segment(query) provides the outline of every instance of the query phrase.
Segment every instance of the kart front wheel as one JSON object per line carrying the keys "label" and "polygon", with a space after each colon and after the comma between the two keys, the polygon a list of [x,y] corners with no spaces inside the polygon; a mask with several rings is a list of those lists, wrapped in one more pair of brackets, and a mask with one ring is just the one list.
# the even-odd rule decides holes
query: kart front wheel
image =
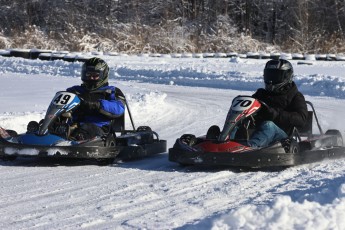
{"label": "kart front wheel", "polygon": [[18,133],[16,131],[12,130],[6,130],[7,133],[12,137],[14,137],[18,135]]}
{"label": "kart front wheel", "polygon": [[184,134],[180,137],[180,141],[185,144],[189,146],[193,146],[196,142],[197,139],[195,135],[191,134]]}
{"label": "kart front wheel", "polygon": [[206,135],[206,139],[218,139],[219,136],[221,132],[219,127],[220,126],[215,125],[211,126],[208,130]]}

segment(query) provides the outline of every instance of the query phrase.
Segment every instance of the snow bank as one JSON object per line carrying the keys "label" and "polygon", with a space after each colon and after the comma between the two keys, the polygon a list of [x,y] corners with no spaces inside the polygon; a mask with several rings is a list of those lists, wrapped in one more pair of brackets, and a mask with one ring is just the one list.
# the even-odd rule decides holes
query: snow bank
{"label": "snow bank", "polygon": [[25,132],[27,128],[27,125],[29,121],[39,121],[44,118],[44,113],[36,113],[38,112],[32,113],[27,112],[25,113],[5,113],[0,115],[0,123],[2,127],[6,127],[6,128],[15,130],[19,133]]}
{"label": "snow bank", "polygon": [[78,77],[80,76],[81,67],[82,63],[78,62],[66,62],[62,60],[47,61],[37,60],[32,60],[20,58],[8,58],[0,57],[0,74],[13,73],[18,73],[27,75],[32,74],[45,74],[55,76]]}
{"label": "snow bank", "polygon": [[159,92],[148,92],[146,93],[138,92],[134,94],[127,94],[127,99],[130,105],[131,112],[133,113],[136,119],[138,125],[143,124],[151,124],[150,121],[158,119],[164,116],[169,106],[165,101],[167,94]]}
{"label": "snow bank", "polygon": [[[217,59],[197,59],[155,58],[145,57],[102,56],[108,63],[111,69],[110,78],[115,80],[143,82],[148,83],[172,85],[179,85],[197,87],[203,87],[238,90],[254,91],[258,88],[263,86],[262,74],[264,66],[267,60],[246,60],[236,57],[228,59],[227,58]],[[340,98],[345,98],[345,81],[341,73],[345,72],[345,66],[337,64],[336,62],[318,61],[313,62],[313,66],[303,66],[297,65],[297,60],[290,60],[294,66],[295,72],[295,82],[303,93],[312,96],[326,96]],[[18,73],[27,75],[32,74],[45,74],[60,77],[79,77],[82,63],[78,62],[66,62],[61,60],[49,61],[33,60],[18,58],[8,58],[0,57],[0,74],[13,73]]]}
{"label": "snow bank", "polygon": [[323,205],[314,201],[308,201],[306,200],[301,203],[292,201],[290,196],[278,196],[274,201],[272,205],[246,205],[230,212],[229,214],[225,215],[214,221],[212,230],[239,229],[290,229],[341,229],[345,226],[345,184],[342,184],[339,190],[339,197],[335,199],[332,203]]}

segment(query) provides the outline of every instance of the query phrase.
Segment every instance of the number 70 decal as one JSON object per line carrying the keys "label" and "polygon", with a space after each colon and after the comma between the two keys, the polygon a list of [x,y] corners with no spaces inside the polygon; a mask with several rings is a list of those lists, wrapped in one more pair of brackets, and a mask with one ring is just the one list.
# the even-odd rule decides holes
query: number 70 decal
{"label": "number 70 decal", "polygon": [[253,103],[255,100],[254,98],[246,97],[237,97],[239,98],[235,98],[232,104],[231,109],[235,111],[242,111],[250,108],[250,107]]}

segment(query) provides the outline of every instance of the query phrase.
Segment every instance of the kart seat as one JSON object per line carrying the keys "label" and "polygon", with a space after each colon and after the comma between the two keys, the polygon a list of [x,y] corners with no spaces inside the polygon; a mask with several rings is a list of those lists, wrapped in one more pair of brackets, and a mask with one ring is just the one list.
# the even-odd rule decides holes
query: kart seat
{"label": "kart seat", "polygon": [[313,135],[312,132],[312,125],[313,121],[314,111],[308,111],[307,119],[305,125],[302,127],[298,128],[294,127],[292,130],[290,135],[289,136],[295,140],[299,140],[299,141],[303,140],[300,138],[305,137],[309,138],[308,139]]}
{"label": "kart seat", "polygon": [[124,114],[122,115],[121,116],[117,118],[112,120],[110,125],[111,127],[111,132],[120,132],[122,133],[125,129],[125,116]]}
{"label": "kart seat", "polygon": [[298,128],[298,132],[300,136],[304,136],[308,137],[312,135],[312,131],[313,115],[313,111],[308,111],[308,114],[307,119],[305,124],[302,128]]}
{"label": "kart seat", "polygon": [[[112,120],[110,124],[110,131],[108,132],[113,133],[119,132],[122,133],[125,129],[125,113],[122,114],[122,115]],[[124,103],[122,104],[126,104],[125,101],[126,100],[125,96],[122,91],[118,88],[116,86],[115,91],[115,98],[118,100],[120,100]]]}

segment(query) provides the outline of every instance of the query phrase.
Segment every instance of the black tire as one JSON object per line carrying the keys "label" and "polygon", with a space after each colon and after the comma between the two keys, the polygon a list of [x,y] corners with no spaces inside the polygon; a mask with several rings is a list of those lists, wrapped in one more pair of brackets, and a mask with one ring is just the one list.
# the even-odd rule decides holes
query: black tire
{"label": "black tire", "polygon": [[113,164],[114,160],[114,158],[100,158],[102,159],[98,159],[96,160],[98,165],[101,166],[105,166]]}
{"label": "black tire", "polygon": [[335,146],[343,146],[343,140],[341,132],[339,130],[331,129],[329,130],[327,130],[325,134],[326,135],[332,135],[336,137],[336,138],[333,144]]}
{"label": "black tire", "polygon": [[12,137],[14,137],[18,135],[16,131],[12,130],[6,130],[7,133]]}
{"label": "black tire", "polygon": [[140,134],[141,136],[141,144],[150,144],[154,142],[154,138],[152,129],[148,126],[139,126],[137,129],[137,133],[142,133]]}
{"label": "black tire", "polygon": [[137,128],[137,132],[142,132],[147,131],[151,132],[153,130],[148,126],[140,126]]}
{"label": "black tire", "polygon": [[42,54],[50,54],[50,56],[52,52],[51,51],[35,50],[31,50],[30,53],[30,59],[38,59],[41,53]]}
{"label": "black tire", "polygon": [[195,135],[191,134],[184,134],[180,137],[180,141],[189,146],[193,146],[196,143],[197,139]]}
{"label": "black tire", "polygon": [[10,51],[10,56],[13,57],[19,57],[27,59],[30,59],[30,50],[28,50],[14,49]]}
{"label": "black tire", "polygon": [[4,161],[12,161],[16,160],[17,156],[11,156],[7,155],[5,156],[1,156],[0,159]]}
{"label": "black tire", "polygon": [[116,145],[116,140],[114,136],[112,135],[110,135],[106,137],[104,145],[106,147],[115,147]]}
{"label": "black tire", "polygon": [[298,143],[296,141],[292,141],[289,149],[289,153],[296,154],[298,154],[300,152],[300,148]]}
{"label": "black tire", "polygon": [[[104,146],[107,147],[115,147],[116,145],[116,139],[113,135],[109,134],[105,139]],[[96,159],[97,163],[97,165],[101,166],[105,166],[110,165],[114,162],[115,158],[98,158],[100,159]]]}
{"label": "black tire", "polygon": [[27,126],[27,132],[34,133],[38,131],[39,130],[39,126],[40,126],[38,122],[36,121],[30,121]]}
{"label": "black tire", "polygon": [[219,127],[220,126],[215,125],[211,126],[208,130],[206,135],[206,139],[218,139],[219,136],[221,132]]}

